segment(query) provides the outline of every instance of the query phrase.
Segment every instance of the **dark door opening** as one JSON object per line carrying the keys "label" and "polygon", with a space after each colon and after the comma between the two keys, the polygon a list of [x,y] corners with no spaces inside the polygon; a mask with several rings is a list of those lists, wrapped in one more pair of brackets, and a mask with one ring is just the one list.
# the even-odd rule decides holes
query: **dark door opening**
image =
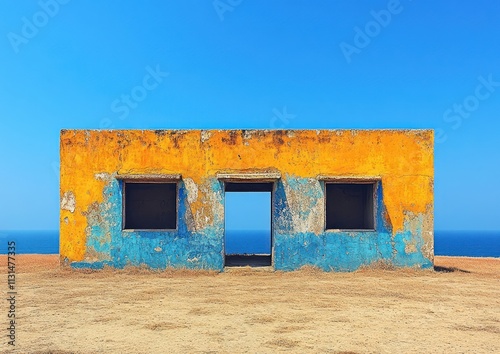
{"label": "dark door opening", "polygon": [[270,266],[272,263],[272,238],[271,205],[273,183],[265,182],[267,183],[247,183],[225,182],[225,266],[250,266],[254,267],[265,266]]}

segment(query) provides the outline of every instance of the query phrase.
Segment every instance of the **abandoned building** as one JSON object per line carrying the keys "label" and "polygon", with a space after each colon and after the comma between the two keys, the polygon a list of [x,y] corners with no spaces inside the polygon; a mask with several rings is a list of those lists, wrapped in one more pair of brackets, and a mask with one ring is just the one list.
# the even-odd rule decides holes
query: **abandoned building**
{"label": "abandoned building", "polygon": [[243,256],[258,256],[264,265],[276,270],[294,270],[306,265],[316,266],[326,271],[352,271],[361,267],[388,264],[397,267],[429,268],[433,266],[434,249],[433,238],[434,134],[432,130],[62,130],[60,141],[61,166],[60,187],[60,251],[61,263],[77,267],[101,268],[106,265],[121,268],[128,265],[163,269],[171,267],[222,270],[231,264],[231,254],[226,254],[225,235],[225,197],[230,192],[269,192],[270,211],[269,253]]}

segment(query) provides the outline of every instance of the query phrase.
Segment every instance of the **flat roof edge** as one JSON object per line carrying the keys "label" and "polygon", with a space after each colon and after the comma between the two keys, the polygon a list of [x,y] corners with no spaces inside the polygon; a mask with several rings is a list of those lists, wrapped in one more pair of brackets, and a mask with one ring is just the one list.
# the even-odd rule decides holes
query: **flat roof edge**
{"label": "flat roof edge", "polygon": [[196,131],[200,132],[205,131],[217,131],[221,132],[228,131],[266,131],[270,132],[281,131],[289,131],[293,132],[308,131],[319,131],[317,132],[326,131],[386,131],[403,132],[407,131],[412,132],[426,132],[435,131],[435,128],[302,128],[279,129],[259,128],[234,128],[230,129],[208,128],[209,129],[193,128],[186,129],[180,128],[175,128],[171,129],[167,128],[157,129],[101,129],[97,128],[85,129],[81,129],[61,128],[60,132],[73,131],[118,131],[116,132],[125,131],[140,131],[163,132],[167,131],[180,132],[189,132]]}

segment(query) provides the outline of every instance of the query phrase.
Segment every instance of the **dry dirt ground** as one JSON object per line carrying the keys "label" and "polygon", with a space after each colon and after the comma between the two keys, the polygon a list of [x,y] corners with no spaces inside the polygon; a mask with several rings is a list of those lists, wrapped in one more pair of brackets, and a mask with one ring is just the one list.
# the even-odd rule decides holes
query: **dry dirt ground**
{"label": "dry dirt ground", "polygon": [[[311,269],[288,273],[239,270],[224,273],[196,272],[184,270],[157,272],[135,269],[89,272],[59,269],[57,256],[26,256],[16,257],[16,316],[16,351],[22,353],[275,353],[279,352],[318,353],[500,353],[500,259],[483,259],[436,257],[436,271],[398,270],[363,270],[353,273],[324,273]],[[1,341],[0,349],[7,353],[9,348],[6,344],[8,303],[4,300]],[[4,296],[7,291],[6,258],[2,256],[0,265],[4,280]]]}

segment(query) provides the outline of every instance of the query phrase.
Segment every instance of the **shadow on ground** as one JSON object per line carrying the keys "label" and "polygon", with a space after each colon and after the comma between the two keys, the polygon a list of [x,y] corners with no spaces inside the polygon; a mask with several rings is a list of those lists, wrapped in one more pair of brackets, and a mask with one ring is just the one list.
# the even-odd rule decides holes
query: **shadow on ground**
{"label": "shadow on ground", "polygon": [[438,266],[434,266],[434,270],[437,272],[450,273],[454,272],[471,273],[470,271],[465,270],[454,267],[448,267]]}

